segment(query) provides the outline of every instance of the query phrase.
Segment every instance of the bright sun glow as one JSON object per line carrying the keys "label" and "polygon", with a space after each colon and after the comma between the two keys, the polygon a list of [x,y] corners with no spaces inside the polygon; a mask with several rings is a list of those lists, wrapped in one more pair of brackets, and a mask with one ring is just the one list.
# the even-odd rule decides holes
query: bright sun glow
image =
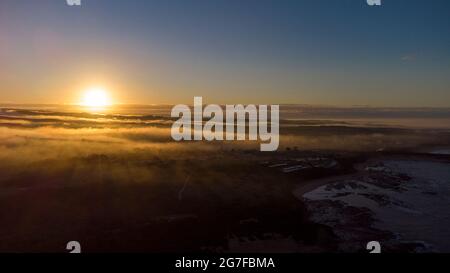
{"label": "bright sun glow", "polygon": [[93,88],[85,91],[83,99],[81,103],[82,106],[91,107],[104,107],[109,106],[111,105],[111,101],[107,91],[105,89],[101,88]]}

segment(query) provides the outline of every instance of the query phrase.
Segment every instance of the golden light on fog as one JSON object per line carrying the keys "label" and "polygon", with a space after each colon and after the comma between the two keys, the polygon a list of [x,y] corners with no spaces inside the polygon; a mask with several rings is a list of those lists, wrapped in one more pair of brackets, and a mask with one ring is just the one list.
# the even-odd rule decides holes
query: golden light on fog
{"label": "golden light on fog", "polygon": [[108,91],[103,88],[95,87],[97,88],[92,88],[85,91],[83,97],[81,104],[82,106],[91,107],[103,107],[110,106],[111,104],[111,99],[109,95]]}

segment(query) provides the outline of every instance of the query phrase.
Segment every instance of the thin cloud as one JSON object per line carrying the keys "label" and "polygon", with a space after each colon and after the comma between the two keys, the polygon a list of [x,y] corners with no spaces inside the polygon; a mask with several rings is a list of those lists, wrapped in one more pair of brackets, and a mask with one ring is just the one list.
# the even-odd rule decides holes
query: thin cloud
{"label": "thin cloud", "polygon": [[411,62],[416,60],[417,59],[417,55],[415,54],[410,54],[402,56],[401,60],[405,62]]}

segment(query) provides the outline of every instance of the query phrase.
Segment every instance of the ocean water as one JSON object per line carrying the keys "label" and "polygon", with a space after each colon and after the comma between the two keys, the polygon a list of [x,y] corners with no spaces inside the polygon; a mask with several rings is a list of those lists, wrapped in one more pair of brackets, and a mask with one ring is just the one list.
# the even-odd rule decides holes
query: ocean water
{"label": "ocean water", "polygon": [[[405,174],[412,178],[402,182],[400,186],[401,190],[393,187],[388,189],[385,185],[377,185],[377,181],[368,181],[364,179],[344,181],[338,181],[345,184],[351,182],[358,184],[362,187],[343,187],[323,186],[303,195],[306,200],[329,200],[340,201],[349,206],[371,209],[376,220],[372,227],[389,231],[397,235],[400,241],[409,242],[423,242],[431,251],[444,252],[450,252],[450,164],[446,162],[407,159],[401,160],[394,160],[384,160],[380,162],[384,165],[383,170],[388,170],[400,174]],[[385,202],[381,204],[369,196],[382,196]]]}

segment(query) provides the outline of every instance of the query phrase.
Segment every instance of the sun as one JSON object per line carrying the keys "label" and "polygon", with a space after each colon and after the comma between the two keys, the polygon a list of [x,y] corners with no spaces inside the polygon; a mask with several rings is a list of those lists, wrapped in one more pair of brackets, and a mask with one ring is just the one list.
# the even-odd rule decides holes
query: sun
{"label": "sun", "polygon": [[84,94],[81,104],[82,106],[91,107],[106,107],[111,105],[111,100],[107,91],[103,88],[92,88],[85,91]]}

